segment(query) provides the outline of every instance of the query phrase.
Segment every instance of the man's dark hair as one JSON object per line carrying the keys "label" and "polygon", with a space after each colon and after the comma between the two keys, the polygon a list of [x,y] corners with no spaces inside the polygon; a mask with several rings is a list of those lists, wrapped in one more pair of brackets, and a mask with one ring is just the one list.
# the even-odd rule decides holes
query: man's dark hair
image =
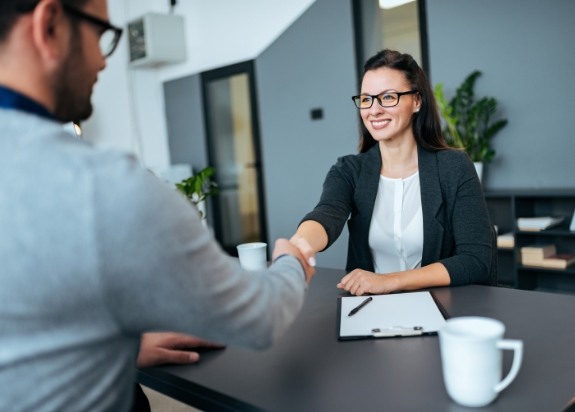
{"label": "man's dark hair", "polygon": [[[6,40],[18,17],[25,13],[32,11],[41,0],[0,0],[0,45]],[[61,2],[77,8],[82,8],[88,0],[61,0]]]}

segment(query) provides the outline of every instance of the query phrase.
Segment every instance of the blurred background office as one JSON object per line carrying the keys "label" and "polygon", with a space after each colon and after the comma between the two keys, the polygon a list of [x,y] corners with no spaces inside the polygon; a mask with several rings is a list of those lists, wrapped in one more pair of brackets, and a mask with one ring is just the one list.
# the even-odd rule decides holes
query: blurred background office
{"label": "blurred background office", "polygon": [[[382,47],[396,48],[413,54],[427,71],[433,84],[441,82],[448,96],[473,69],[483,71],[476,85],[477,94],[497,97],[500,115],[510,121],[492,142],[497,154],[484,173],[483,184],[486,189],[573,188],[575,172],[572,115],[575,84],[571,74],[575,61],[571,39],[575,38],[575,3],[571,0],[453,0],[413,1],[391,7],[376,0],[220,0],[207,2],[200,0],[148,0],[121,0],[109,2],[111,20],[125,27],[150,12],[183,17],[183,38],[173,38],[172,42],[184,41],[185,55],[180,62],[140,67],[130,64],[129,35],[123,38],[118,51],[102,74],[94,95],[95,115],[83,125],[83,137],[98,144],[132,151],[145,167],[168,176],[172,165],[189,165],[190,170],[198,170],[209,164],[215,166],[222,194],[213,199],[208,215],[219,241],[230,250],[243,240],[270,240],[291,234],[302,216],[317,202],[324,176],[337,157],[356,151],[358,136],[358,115],[349,97],[358,91],[358,69],[365,58]],[[346,233],[327,253],[317,256],[320,266],[344,267],[347,241]]]}

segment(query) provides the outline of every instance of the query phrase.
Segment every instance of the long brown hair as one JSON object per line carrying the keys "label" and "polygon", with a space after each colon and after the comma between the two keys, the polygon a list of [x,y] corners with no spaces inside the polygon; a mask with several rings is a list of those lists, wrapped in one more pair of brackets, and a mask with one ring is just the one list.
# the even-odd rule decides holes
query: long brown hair
{"label": "long brown hair", "polygon": [[[369,71],[381,68],[388,68],[400,71],[404,74],[410,86],[411,90],[416,90],[421,98],[421,106],[419,112],[414,113],[412,120],[412,128],[415,139],[418,145],[427,150],[432,151],[436,151],[450,148],[442,135],[440,119],[432,89],[424,72],[411,55],[392,50],[386,49],[379,52],[375,55],[367,60],[364,66],[363,76]],[[376,141],[371,135],[363,123],[360,117],[361,133],[359,148],[360,153],[366,152],[370,148],[376,144]]]}

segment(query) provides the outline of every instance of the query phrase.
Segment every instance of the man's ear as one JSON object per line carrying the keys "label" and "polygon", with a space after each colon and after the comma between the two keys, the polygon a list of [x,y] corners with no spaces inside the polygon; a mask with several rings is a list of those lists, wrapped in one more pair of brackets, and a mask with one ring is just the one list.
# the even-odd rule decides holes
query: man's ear
{"label": "man's ear", "polygon": [[47,64],[59,62],[68,52],[70,35],[70,28],[69,23],[65,17],[63,8],[58,0],[42,0],[36,7],[33,12],[31,28],[33,43],[39,55]]}

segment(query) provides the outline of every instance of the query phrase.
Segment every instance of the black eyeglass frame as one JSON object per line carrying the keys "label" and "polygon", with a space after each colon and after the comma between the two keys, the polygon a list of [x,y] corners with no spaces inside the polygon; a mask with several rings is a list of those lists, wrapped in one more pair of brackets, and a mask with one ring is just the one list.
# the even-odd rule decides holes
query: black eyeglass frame
{"label": "black eyeglass frame", "polygon": [[108,30],[112,30],[114,34],[110,49],[104,54],[104,58],[109,57],[116,49],[124,29],[113,25],[108,21],[99,18],[84,12],[66,4],[62,4],[63,9],[69,14],[79,19],[84,20],[103,29],[103,33]]}
{"label": "black eyeglass frame", "polygon": [[[351,98],[355,105],[359,109],[368,109],[372,107],[375,100],[377,100],[381,107],[386,107],[386,108],[398,106],[401,96],[406,95],[418,93],[417,89],[404,92],[384,92],[377,95],[359,94],[361,95],[352,96]],[[381,96],[388,94],[393,94],[397,95],[397,102],[392,105],[384,105]],[[359,99],[363,97],[371,97],[371,104],[367,107],[360,107],[361,104]]]}
{"label": "black eyeglass frame", "polygon": [[[116,49],[124,29],[113,25],[110,22],[86,13],[67,4],[63,3],[62,6],[64,11],[74,17],[88,22],[103,29],[101,36],[105,31],[112,30],[114,34],[110,49],[102,56],[105,58],[109,57]],[[35,2],[27,5],[18,6],[17,11],[21,13],[28,13],[35,9],[39,2]]]}

